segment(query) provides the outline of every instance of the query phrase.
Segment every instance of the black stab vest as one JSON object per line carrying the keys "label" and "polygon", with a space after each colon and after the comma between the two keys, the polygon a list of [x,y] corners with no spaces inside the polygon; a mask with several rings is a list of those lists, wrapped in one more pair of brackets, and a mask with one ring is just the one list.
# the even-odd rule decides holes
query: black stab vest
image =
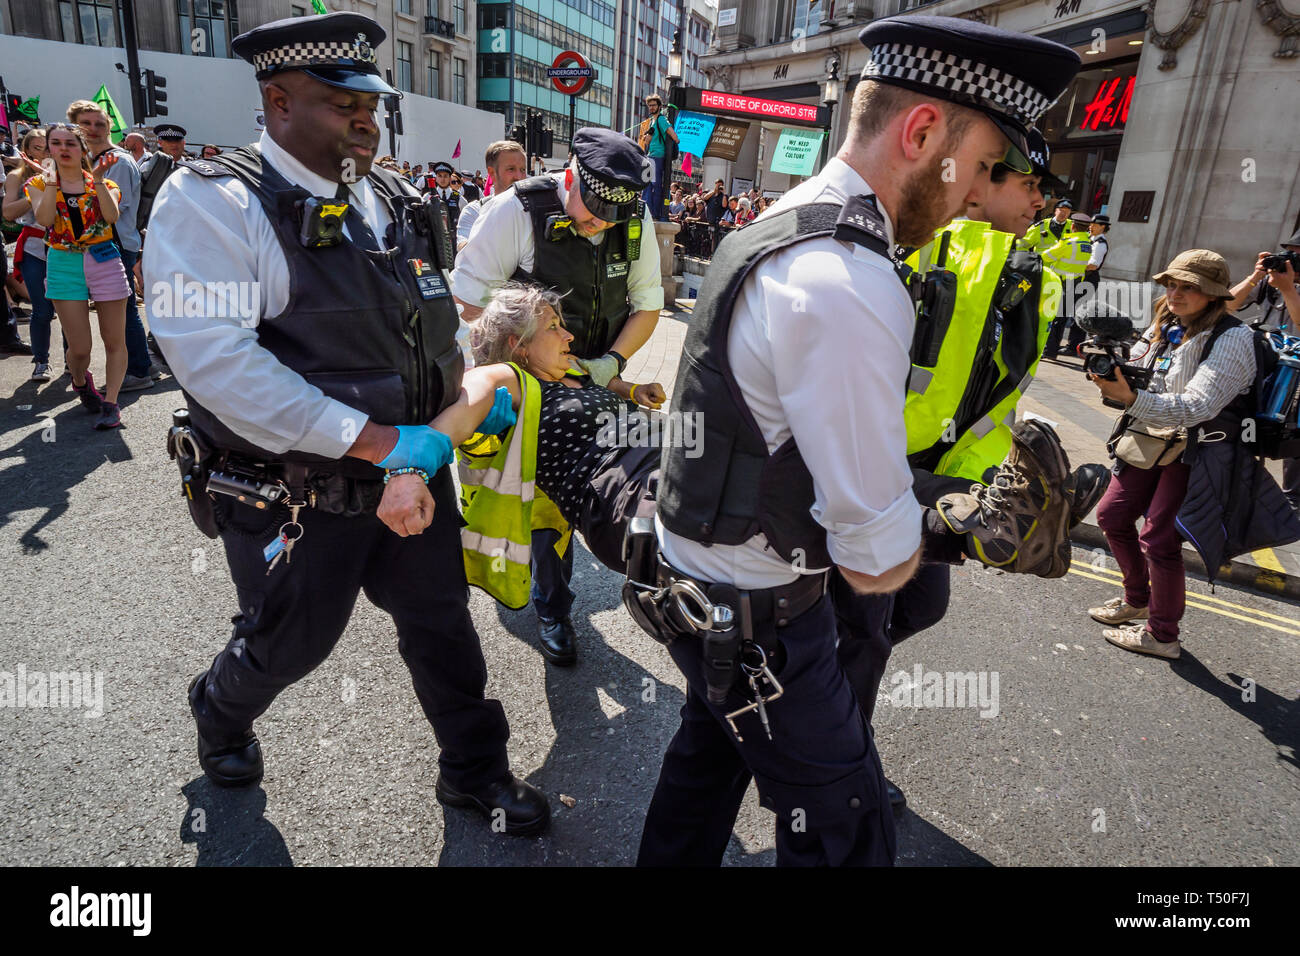
{"label": "black stab vest", "polygon": [[886,228],[872,197],[859,196],[841,205],[830,203],[805,204],[753,222],[725,238],[714,255],[690,321],[673,394],[673,412],[701,413],[702,454],[692,459],[681,441],[667,441],[662,454],[657,514],[669,531],[702,544],[740,545],[761,531],[782,559],[815,568],[831,564],[825,531],[809,513],[815,499],[812,477],[792,437],[771,453],[735,378],[726,349],[735,305],[742,283],[764,258],[806,239],[830,236],[862,245],[889,259]]}
{"label": "black stab vest", "polygon": [[[245,146],[209,160],[190,160],[183,164],[201,176],[239,178],[257,198],[276,232],[289,269],[289,300],[281,314],[262,317],[257,328],[258,343],[328,396],[369,415],[375,423],[385,425],[426,424],[458,397],[464,366],[463,355],[455,339],[459,319],[450,293],[448,224],[438,205],[403,191],[395,175],[373,166],[368,178],[392,216],[393,247],[384,252],[368,252],[346,239],[333,248],[307,249],[299,242],[300,214],[295,204],[310,197],[306,190],[290,183],[263,158],[255,146]],[[300,451],[277,453],[261,449],[236,434],[186,392],[192,424],[217,448],[271,462],[321,463],[319,471],[359,478],[382,478],[382,470],[361,459],[346,457],[335,461]],[[436,298],[423,298],[418,268],[427,291],[439,292]]]}
{"label": "black stab vest", "polygon": [[[560,293],[565,326],[575,338],[570,347],[572,354],[580,358],[597,358],[609,350],[629,317],[628,278],[631,262],[629,257],[628,226],[621,224],[606,231],[603,242],[595,244],[566,227],[550,228],[547,222],[552,215],[567,216],[556,190],[559,184],[553,176],[538,176],[516,183],[514,189],[532,222],[534,242],[534,266],[531,274],[518,270],[513,278],[542,284]],[[642,207],[639,201],[634,220],[641,222]]]}

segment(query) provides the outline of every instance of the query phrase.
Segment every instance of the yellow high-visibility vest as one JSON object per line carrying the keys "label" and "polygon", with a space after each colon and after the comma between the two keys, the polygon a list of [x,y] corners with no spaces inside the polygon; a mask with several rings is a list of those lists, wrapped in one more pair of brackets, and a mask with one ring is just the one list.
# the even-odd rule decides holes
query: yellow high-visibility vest
{"label": "yellow high-visibility vest", "polygon": [[[935,474],[986,481],[990,470],[1000,465],[1010,451],[1017,404],[1035,374],[1050,325],[1058,309],[1062,285],[1034,253],[1014,250],[1015,236],[995,230],[988,223],[959,219],[938,231],[949,233],[948,257],[944,267],[958,276],[955,308],[933,367],[912,365],[905,407],[908,456]],[[983,360],[993,362],[991,394],[1005,392],[990,409],[976,409],[981,416],[963,428],[960,419],[973,413],[962,404],[973,381],[979,381],[981,344],[991,328],[998,337],[990,355]],[[1000,334],[990,314],[1001,276],[1011,266],[1031,284],[1022,301],[1003,319]],[[906,261],[915,270],[932,255],[933,242]],[[1008,369],[1008,354],[1021,356],[1016,372]],[[942,446],[942,454],[931,468],[927,463]],[[1012,350],[1007,332],[1019,338]],[[1018,376],[1013,386],[1007,381],[1010,375]]]}
{"label": "yellow high-visibility vest", "polygon": [[466,526],[461,530],[463,556],[468,583],[483,590],[508,607],[518,610],[528,604],[530,588],[531,530],[550,527],[562,533],[555,550],[563,556],[572,533],[555,505],[535,486],[538,430],[540,421],[541,391],[539,381],[511,362],[524,394],[516,424],[502,437],[476,435],[457,449],[457,465],[461,488],[461,504]]}

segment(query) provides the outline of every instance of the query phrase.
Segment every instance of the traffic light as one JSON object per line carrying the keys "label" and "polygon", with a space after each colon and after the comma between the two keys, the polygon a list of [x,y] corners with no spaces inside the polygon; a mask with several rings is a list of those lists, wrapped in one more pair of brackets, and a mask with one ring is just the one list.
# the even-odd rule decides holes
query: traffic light
{"label": "traffic light", "polygon": [[20,94],[6,93],[4,105],[7,115],[12,119],[23,115],[19,112],[19,108],[23,101],[23,97]]}
{"label": "traffic light", "polygon": [[507,138],[513,141],[526,146],[526,130],[524,126],[518,124],[511,127]]}
{"label": "traffic light", "polygon": [[535,113],[530,111],[526,118],[527,145],[530,152],[544,158],[552,158],[553,150],[553,134],[551,130],[543,126],[544,118],[543,114],[539,112]]}
{"label": "traffic light", "polygon": [[169,113],[167,107],[163,105],[167,99],[167,95],[165,91],[166,81],[164,77],[157,75],[152,69],[145,69],[144,74],[145,116],[165,116]]}

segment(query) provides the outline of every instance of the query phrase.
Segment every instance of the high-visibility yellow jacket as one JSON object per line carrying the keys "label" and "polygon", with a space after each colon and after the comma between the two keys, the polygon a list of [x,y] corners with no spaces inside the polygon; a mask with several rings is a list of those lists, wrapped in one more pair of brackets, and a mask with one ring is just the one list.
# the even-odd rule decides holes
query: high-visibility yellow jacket
{"label": "high-visibility yellow jacket", "polygon": [[502,437],[476,435],[457,449],[457,465],[461,488],[461,505],[466,524],[462,531],[462,549],[468,583],[483,590],[508,607],[516,610],[528,604],[530,587],[531,530],[549,527],[562,533],[555,550],[562,556],[567,548],[572,532],[554,504],[535,485],[541,389],[536,379],[511,362],[524,393],[516,423]]}
{"label": "high-visibility yellow jacket", "polygon": [[1059,277],[1063,279],[1082,277],[1086,271],[1086,267],[1091,256],[1091,237],[1077,233],[1067,233],[1063,238],[1039,250],[1043,263]]}
{"label": "high-visibility yellow jacket", "polygon": [[[1050,216],[1031,225],[1023,237],[1019,240],[1018,247],[1026,250],[1040,253],[1060,241],[1050,227],[1054,220]],[[1067,230],[1069,226],[1068,220],[1066,226]]]}
{"label": "high-visibility yellow jacket", "polygon": [[[949,232],[948,256],[944,267],[957,275],[956,303],[934,367],[911,366],[905,409],[909,459],[913,465],[936,474],[986,482],[1009,453],[1017,403],[1034,376],[1061,294],[1061,283],[1035,253],[1014,249],[1015,236],[994,230],[988,223],[957,219],[937,233]],[[1005,272],[1004,288],[1016,287],[1024,296],[1006,310],[993,308]],[[937,244],[932,242],[906,261],[915,271],[927,266]]]}

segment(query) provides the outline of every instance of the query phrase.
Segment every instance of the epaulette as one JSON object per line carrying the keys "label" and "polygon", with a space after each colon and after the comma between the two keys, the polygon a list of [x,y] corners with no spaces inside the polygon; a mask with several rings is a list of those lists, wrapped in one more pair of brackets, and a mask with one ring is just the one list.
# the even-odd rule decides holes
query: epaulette
{"label": "epaulette", "polygon": [[181,160],[177,165],[180,167],[189,169],[203,176],[211,178],[222,178],[235,176],[234,172],[224,165],[215,164],[207,160],[199,158]]}

